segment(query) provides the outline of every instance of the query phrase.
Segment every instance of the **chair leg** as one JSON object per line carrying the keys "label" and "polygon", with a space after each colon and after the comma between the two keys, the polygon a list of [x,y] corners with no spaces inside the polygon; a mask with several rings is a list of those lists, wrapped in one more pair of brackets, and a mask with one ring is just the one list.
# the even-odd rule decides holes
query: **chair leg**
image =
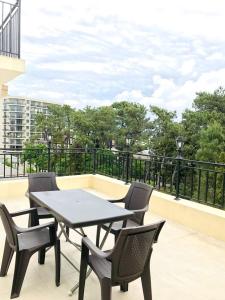
{"label": "chair leg", "polygon": [[80,272],[79,281],[79,285],[78,300],[83,300],[84,298],[84,293],[86,277],[88,262],[89,249],[83,244],[82,243],[81,255]]}
{"label": "chair leg", "polygon": [[128,283],[125,283],[125,282],[120,285],[120,290],[123,292],[127,292],[128,290]]}
{"label": "chair leg", "polygon": [[98,248],[100,244],[100,240],[101,226],[100,225],[97,226],[96,241],[96,245]]}
{"label": "chair leg", "polygon": [[107,278],[103,278],[100,283],[101,285],[101,300],[111,300],[112,298],[111,293],[112,295],[112,290],[111,281]]}
{"label": "chair leg", "polygon": [[13,282],[11,294],[11,299],[18,297],[19,297],[21,289],[24,279],[29,262],[30,258],[32,254],[30,252],[26,251],[21,251],[16,253],[15,269],[14,272]]}
{"label": "chair leg", "polygon": [[116,244],[119,234],[115,234],[114,241],[115,245]]}
{"label": "chair leg", "polygon": [[31,227],[39,225],[39,222],[38,215],[36,216],[32,214],[29,214],[28,225],[28,227]]}
{"label": "chair leg", "polygon": [[66,233],[69,238],[69,228],[70,227],[66,226]]}
{"label": "chair leg", "polygon": [[45,257],[46,249],[44,249],[46,248],[42,249],[38,251],[38,261],[40,265],[43,265],[45,262]]}
{"label": "chair leg", "polygon": [[0,277],[2,277],[6,276],[12,259],[14,252],[14,250],[10,247],[8,242],[6,238],[5,243],[5,245],[4,250],[2,262],[0,274]]}
{"label": "chair leg", "polygon": [[56,267],[55,272],[55,283],[57,287],[60,285],[60,278],[61,262],[60,245],[60,241],[58,238],[54,247],[55,249],[55,269]]}
{"label": "chair leg", "polygon": [[144,296],[144,300],[152,300],[152,296],[151,281],[150,270],[150,266],[148,263],[147,266],[141,276],[143,291]]}

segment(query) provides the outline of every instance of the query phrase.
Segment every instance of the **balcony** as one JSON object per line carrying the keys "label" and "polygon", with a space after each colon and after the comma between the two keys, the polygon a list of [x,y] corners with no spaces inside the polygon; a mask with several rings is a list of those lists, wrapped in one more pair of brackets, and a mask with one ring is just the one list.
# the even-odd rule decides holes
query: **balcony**
{"label": "balcony", "polygon": [[[225,237],[217,239],[211,236],[211,231],[224,231],[224,224],[220,223],[220,217],[225,220],[224,212],[211,219],[209,215],[219,210],[209,207],[207,213],[201,204],[196,204],[192,207],[188,206],[189,201],[184,200],[176,201],[173,196],[166,195],[155,190],[150,203],[150,208],[145,218],[145,224],[159,219],[166,218],[167,222],[161,233],[159,243],[154,246],[151,269],[152,279],[153,299],[162,300],[180,299],[185,300],[193,299],[200,300],[224,300],[225,262]],[[37,256],[33,257],[29,266],[20,297],[21,300],[40,299],[69,299],[68,292],[78,278],[77,274],[66,261],[62,258],[61,284],[59,288],[55,288],[53,271],[54,265],[53,251],[49,251],[46,256],[46,262],[44,266],[37,265]],[[126,193],[128,186],[119,180],[100,175],[86,175],[58,177],[57,182],[61,189],[81,188],[98,195],[105,199],[120,198]],[[10,211],[15,211],[28,207],[28,200],[24,195],[27,189],[27,179],[17,179],[0,181],[0,200],[6,204]],[[113,288],[112,299],[127,299],[132,300],[143,299],[140,279],[130,284],[128,293],[121,293],[118,287]],[[86,281],[85,300],[100,300],[100,295],[99,283],[95,275],[91,275]],[[7,276],[0,279],[0,299],[9,299],[13,272],[13,261]],[[79,263],[80,253],[62,239],[62,248],[73,261]],[[95,227],[87,229],[87,234],[94,242],[95,232]],[[2,255],[4,240],[4,234],[0,235],[0,258]],[[17,219],[20,226],[26,226],[28,220],[22,217]],[[113,246],[113,240],[110,236],[105,247],[109,248]],[[197,224],[204,229],[205,233],[195,228]],[[0,222],[0,229],[3,233],[2,225]],[[77,292],[73,297],[77,300]]]}
{"label": "balcony", "polygon": [[20,20],[20,16],[21,2],[20,0],[10,3],[0,0],[0,85],[4,84],[13,79],[19,75],[25,72],[25,61],[20,59],[20,26],[21,28]]}

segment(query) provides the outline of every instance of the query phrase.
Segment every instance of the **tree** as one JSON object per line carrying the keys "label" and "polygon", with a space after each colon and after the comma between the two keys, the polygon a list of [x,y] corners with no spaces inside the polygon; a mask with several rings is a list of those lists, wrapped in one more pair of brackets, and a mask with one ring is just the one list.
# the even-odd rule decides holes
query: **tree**
{"label": "tree", "polygon": [[175,122],[176,112],[171,112],[156,106],[150,106],[150,112],[154,115],[154,120],[151,122],[150,131],[151,147],[155,154],[158,155],[172,156],[176,156],[176,139],[180,134],[181,128],[179,123]]}
{"label": "tree", "polygon": [[[46,129],[51,133],[52,137],[52,142],[56,144],[61,144],[63,147],[65,140],[66,136],[68,138],[72,134],[71,131],[73,128],[73,121],[74,111],[71,107],[67,105],[63,105],[63,106],[53,104],[49,104],[48,108],[49,112],[48,116],[46,116],[42,113],[38,114],[35,121],[36,121],[37,130],[41,132],[43,137]],[[37,136],[35,136],[33,140],[37,140]]]}
{"label": "tree", "polygon": [[132,139],[131,144],[131,150],[136,150],[143,139],[144,133],[148,127],[149,119],[147,116],[147,110],[145,106],[137,103],[132,103],[125,101],[117,102],[111,104],[115,112],[116,118],[116,129],[115,136],[116,142],[118,146],[121,150],[126,150],[126,137],[129,133]]}
{"label": "tree", "polygon": [[225,137],[224,130],[220,123],[216,122],[209,124],[207,128],[202,130],[200,134],[200,138],[199,145],[200,147],[197,152],[196,157],[197,160],[200,160],[212,162],[224,162],[225,154]]}
{"label": "tree", "polygon": [[[214,121],[215,121],[219,124],[224,128],[225,124],[225,90],[220,87],[212,93],[202,92],[196,94],[196,97],[193,102],[193,106],[194,110],[187,110],[183,113],[182,118],[182,133],[185,138],[185,155],[187,158],[196,159],[198,158],[202,145],[200,142],[202,138],[202,134],[204,134],[205,130],[211,127]],[[224,134],[224,129],[222,129]],[[202,153],[206,150],[202,151]]]}

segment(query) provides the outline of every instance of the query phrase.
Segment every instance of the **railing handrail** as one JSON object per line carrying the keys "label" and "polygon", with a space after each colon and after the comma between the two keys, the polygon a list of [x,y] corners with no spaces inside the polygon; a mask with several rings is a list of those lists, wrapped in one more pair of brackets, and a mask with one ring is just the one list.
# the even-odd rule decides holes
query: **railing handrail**
{"label": "railing handrail", "polygon": [[[183,162],[199,164],[204,164],[213,166],[224,167],[225,169],[225,163],[210,162],[206,161],[189,159],[178,157],[164,156],[152,154],[144,154],[121,150],[114,151],[110,149],[106,148],[107,149],[101,148],[97,148],[71,147],[70,148],[64,147],[57,147],[53,146],[52,148],[51,146],[51,150],[63,150],[72,151],[74,150],[79,151],[77,150],[86,151],[98,151],[109,152],[115,154],[125,154],[125,156],[128,152],[130,156],[134,158],[134,156],[140,156],[135,159],[143,160],[142,159],[141,157],[157,158],[158,159],[171,160],[175,161],[178,160],[182,160]],[[29,151],[37,151],[45,150],[45,148],[41,149],[42,148],[26,148],[18,149],[4,148],[0,148],[0,151],[22,152],[26,150]],[[47,144],[46,146],[46,150],[48,148]],[[162,163],[166,163],[165,161]]]}

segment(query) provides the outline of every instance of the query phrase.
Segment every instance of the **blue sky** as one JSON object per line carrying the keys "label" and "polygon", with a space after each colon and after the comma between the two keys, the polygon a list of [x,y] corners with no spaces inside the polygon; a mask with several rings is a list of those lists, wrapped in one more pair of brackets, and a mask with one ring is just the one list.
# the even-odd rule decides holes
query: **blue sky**
{"label": "blue sky", "polygon": [[85,0],[81,1],[67,0],[22,0],[22,57],[26,60],[27,70],[25,74],[9,84],[9,90],[11,95],[25,96],[50,100],[57,102],[69,104],[74,107],[81,108],[87,105],[95,106],[108,105],[115,101],[126,100],[139,102],[147,106],[156,105],[181,112],[186,108],[190,108],[196,92],[201,91],[213,91],[219,86],[225,86],[225,41],[224,37],[225,19],[225,0],[188,0],[159,0],[155,1],[149,0]]}

